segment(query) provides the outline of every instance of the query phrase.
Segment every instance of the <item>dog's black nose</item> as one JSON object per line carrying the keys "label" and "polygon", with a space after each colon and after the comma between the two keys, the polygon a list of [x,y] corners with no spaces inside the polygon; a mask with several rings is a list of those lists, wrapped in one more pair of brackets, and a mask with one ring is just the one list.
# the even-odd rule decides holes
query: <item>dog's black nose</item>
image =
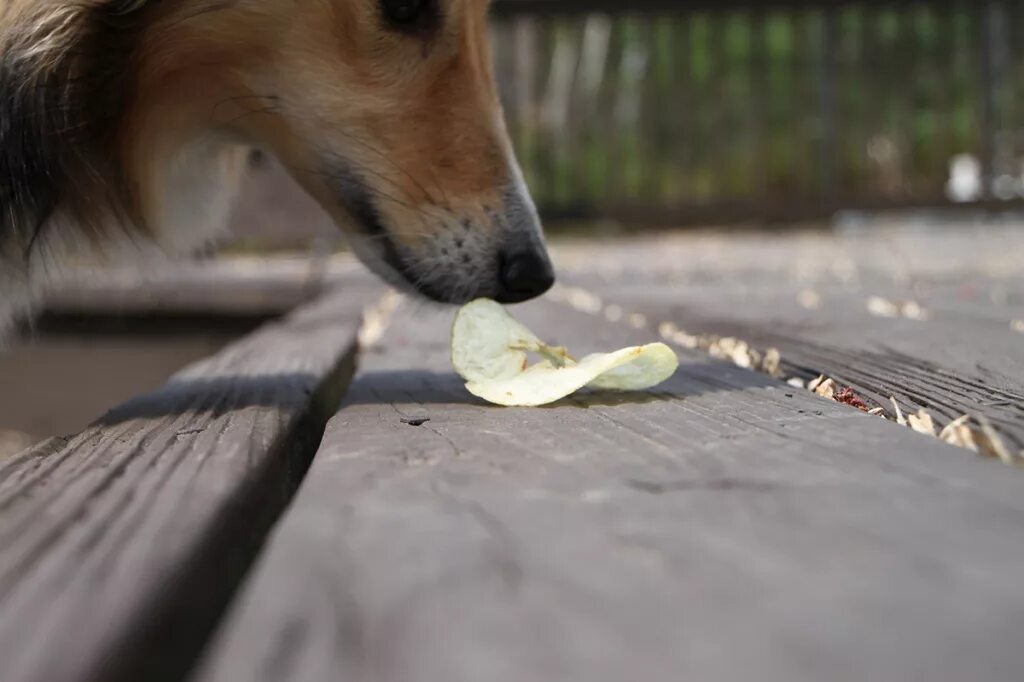
{"label": "dog's black nose", "polygon": [[502,303],[516,303],[526,301],[541,295],[551,288],[555,280],[553,268],[545,253],[535,250],[527,250],[503,254],[500,268],[501,288],[497,300]]}

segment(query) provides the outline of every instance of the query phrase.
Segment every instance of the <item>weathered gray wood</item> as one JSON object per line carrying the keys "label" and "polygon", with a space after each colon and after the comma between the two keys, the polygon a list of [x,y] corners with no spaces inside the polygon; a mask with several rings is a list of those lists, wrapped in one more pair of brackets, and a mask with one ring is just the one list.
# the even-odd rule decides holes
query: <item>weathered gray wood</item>
{"label": "weathered gray wood", "polygon": [[[840,234],[816,233],[776,236],[697,237],[606,246],[580,245],[568,250],[563,279],[597,294],[605,305],[619,305],[623,315],[642,313],[652,331],[669,321],[690,333],[738,337],[759,348],[778,347],[788,372],[808,379],[824,373],[887,409],[892,395],[906,412],[926,407],[941,425],[964,414],[987,416],[1013,451],[1024,450],[1024,336],[1012,326],[1013,320],[1024,320],[1024,281],[1018,264],[1024,259],[1024,239],[1012,228],[911,229],[894,225],[885,229]],[[924,309],[927,320],[891,319],[869,313],[868,302],[875,297],[898,303],[913,301]],[[817,307],[801,305],[801,296],[816,296]]]}
{"label": "weathered gray wood", "polygon": [[[890,397],[895,397],[905,412],[926,408],[942,425],[965,414],[986,416],[1014,451],[1024,451],[1024,335],[1012,330],[1008,318],[984,317],[985,305],[979,304],[968,313],[932,307],[927,320],[891,319],[870,314],[866,306],[871,297],[867,292],[816,286],[822,300],[821,309],[807,310],[796,303],[802,287],[785,283],[745,289],[669,284],[657,288],[608,282],[591,287],[607,303],[621,306],[624,315],[641,312],[653,332],[664,322],[671,322],[693,335],[707,334],[739,338],[762,350],[773,347],[780,350],[787,375],[810,379],[823,374],[852,387],[864,398],[890,410]],[[891,294],[887,300],[907,300]]]}
{"label": "weathered gray wood", "polygon": [[351,371],[362,307],[372,297],[342,292],[301,310],[179,373],[162,389],[119,406],[78,436],[52,439],[0,465],[0,676],[5,682],[152,681],[181,679],[262,541],[262,537],[297,485]]}
{"label": "weathered gray wood", "polygon": [[[680,373],[652,395],[583,395],[544,410],[487,407],[467,394],[447,364],[448,316],[400,311],[381,348],[368,355],[290,509],[279,524],[195,679],[200,682],[359,680],[365,682],[735,680],[852,682],[898,680],[1014,682],[1024,678],[1024,581],[1024,476],[892,424],[698,354],[684,354]],[[518,307],[519,314],[542,336],[585,352],[646,340],[651,336],[549,303]]]}
{"label": "weathered gray wood", "polygon": [[122,315],[157,314],[243,316],[271,316],[283,314],[322,295],[333,287],[365,288],[371,285],[363,270],[351,256],[337,255],[329,257],[223,257],[213,260],[158,262],[144,266],[97,270],[81,269],[67,272],[44,293],[45,309],[55,314]]}

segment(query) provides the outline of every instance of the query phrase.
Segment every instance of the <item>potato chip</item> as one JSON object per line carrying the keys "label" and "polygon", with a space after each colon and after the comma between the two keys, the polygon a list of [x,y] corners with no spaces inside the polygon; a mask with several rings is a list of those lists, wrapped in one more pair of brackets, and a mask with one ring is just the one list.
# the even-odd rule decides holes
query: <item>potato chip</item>
{"label": "potato chip", "polygon": [[[466,388],[473,394],[495,404],[507,406],[538,406],[557,401],[586,386],[611,390],[643,390],[661,383],[673,375],[679,365],[675,352],[662,343],[631,347],[610,353],[592,354],[577,362],[564,348],[551,346],[542,342],[528,329],[509,315],[501,305],[488,299],[479,299],[464,306],[456,315],[452,333],[452,363],[459,375],[467,381]],[[528,357],[532,353],[541,359],[530,366]]]}

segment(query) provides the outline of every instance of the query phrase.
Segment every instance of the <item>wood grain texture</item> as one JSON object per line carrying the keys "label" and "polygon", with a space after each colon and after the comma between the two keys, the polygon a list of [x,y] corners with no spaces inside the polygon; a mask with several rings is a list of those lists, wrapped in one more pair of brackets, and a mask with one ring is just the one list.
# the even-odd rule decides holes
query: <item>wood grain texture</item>
{"label": "wood grain texture", "polygon": [[260,545],[267,530],[294,490],[351,373],[362,306],[373,299],[367,295],[342,292],[300,310],[179,373],[163,388],[119,406],[77,436],[51,439],[0,466],[0,658],[4,682],[153,681],[181,679]]}
{"label": "wood grain texture", "polygon": [[824,373],[843,386],[851,386],[861,396],[890,411],[890,397],[895,397],[907,414],[925,407],[941,426],[964,414],[986,416],[1013,451],[1024,451],[1024,337],[1004,322],[969,321],[939,312],[927,321],[879,318],[865,311],[866,297],[835,291],[824,293],[829,309],[808,311],[797,305],[798,287],[754,297],[705,286],[696,291],[685,286],[662,287],[653,295],[648,287],[605,285],[592,288],[608,303],[620,305],[623,310],[643,314],[653,334],[662,322],[672,322],[694,336],[704,334],[740,338],[759,349],[776,348],[781,352],[785,374],[810,380]]}
{"label": "wood grain texture", "polygon": [[[275,531],[194,679],[198,682],[266,681],[457,682],[677,680],[847,681],[902,680],[1015,682],[1024,676],[1024,652],[1019,645],[1024,619],[1024,476],[870,416],[700,355],[684,354],[680,372],[654,394],[585,394],[544,409],[504,409],[483,405],[466,392],[447,364],[448,316],[400,311],[381,348],[368,354],[295,500]],[[650,336],[551,303],[517,306],[517,314],[543,337],[582,352],[618,347]]]}
{"label": "wood grain texture", "polygon": [[[624,254],[613,248],[580,245],[568,253],[572,266],[563,270],[563,280],[597,294],[605,303],[645,316],[651,333],[668,321],[691,333],[738,337],[758,348],[778,347],[788,373],[808,379],[823,373],[889,410],[889,396],[895,397],[905,412],[929,409],[940,426],[964,414],[986,416],[1013,451],[1024,451],[1024,335],[1013,329],[1012,320],[1024,318],[1024,278],[1015,262],[1024,257],[1024,240],[1015,229],[900,229],[894,225],[889,232],[882,230],[841,235],[825,233],[768,238],[762,235],[623,244]],[[912,301],[922,308],[927,319],[885,318],[868,311],[872,298],[898,304]],[[809,295],[817,305],[800,304]]]}
{"label": "wood grain texture", "polygon": [[238,316],[278,316],[312,301],[335,287],[364,288],[373,285],[352,256],[341,254],[335,256],[285,257],[228,256],[211,260],[158,262],[137,266],[127,266],[97,270],[84,268],[70,270],[44,292],[45,310],[54,315],[200,315],[229,317]]}

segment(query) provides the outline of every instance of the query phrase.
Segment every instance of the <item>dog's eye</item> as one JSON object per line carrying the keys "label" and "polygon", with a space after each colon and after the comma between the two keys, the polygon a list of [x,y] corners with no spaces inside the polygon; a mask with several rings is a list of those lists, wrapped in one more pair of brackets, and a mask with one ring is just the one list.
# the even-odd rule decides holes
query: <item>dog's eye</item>
{"label": "dog's eye", "polygon": [[383,9],[386,16],[391,22],[401,25],[408,25],[416,23],[426,2],[423,0],[382,0]]}

